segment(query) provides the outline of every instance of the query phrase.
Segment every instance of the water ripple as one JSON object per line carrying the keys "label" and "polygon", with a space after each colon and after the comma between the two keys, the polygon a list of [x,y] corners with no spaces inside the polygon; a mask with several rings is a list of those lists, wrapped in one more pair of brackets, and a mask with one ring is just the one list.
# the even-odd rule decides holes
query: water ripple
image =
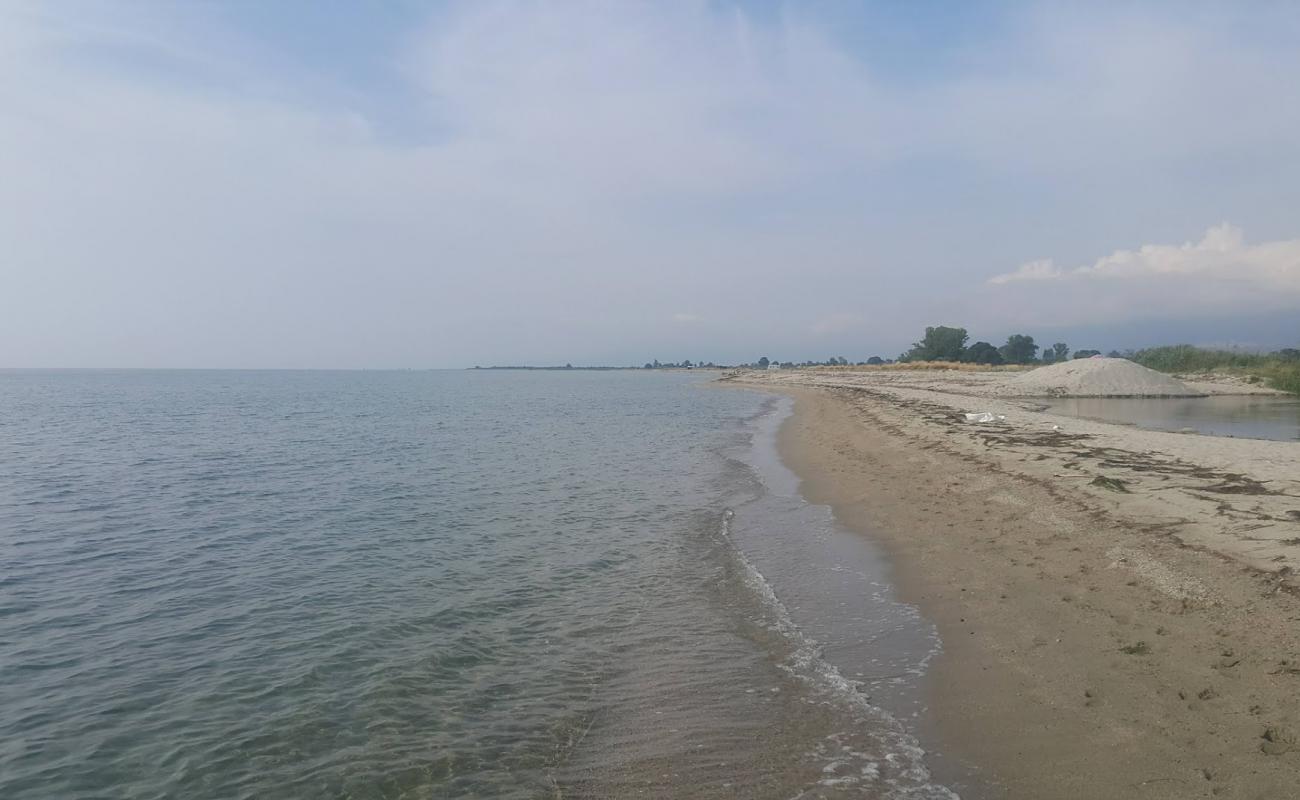
{"label": "water ripple", "polygon": [[671,795],[789,796],[819,780],[822,761],[806,757],[839,724],[781,669],[789,644],[764,638],[762,599],[746,588],[717,525],[725,502],[754,488],[719,452],[749,436],[743,420],[761,410],[757,395],[701,388],[693,376],[632,373],[0,372],[0,709],[0,798],[370,798],[611,796],[639,791],[651,780]]}

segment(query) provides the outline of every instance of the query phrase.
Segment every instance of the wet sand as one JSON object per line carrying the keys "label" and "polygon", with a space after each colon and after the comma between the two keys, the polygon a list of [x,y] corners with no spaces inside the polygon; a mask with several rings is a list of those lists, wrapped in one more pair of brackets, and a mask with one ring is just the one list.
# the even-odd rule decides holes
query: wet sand
{"label": "wet sand", "polygon": [[[945,649],[929,677],[938,740],[952,772],[977,776],[973,795],[1014,798],[1085,798],[1292,797],[1300,784],[1300,747],[1293,738],[1300,725],[1300,601],[1292,581],[1300,544],[1300,443],[1223,440],[1134,429],[1042,414],[1026,403],[978,396],[979,379],[945,384],[941,376],[877,380],[800,371],[774,375],[751,373],[738,380],[795,394],[795,413],[781,431],[782,456],[800,477],[808,500],[830,505],[843,523],[877,539],[891,554],[903,600],[917,603],[938,625]],[[962,410],[992,410],[1009,416],[1001,426],[960,422]]]}

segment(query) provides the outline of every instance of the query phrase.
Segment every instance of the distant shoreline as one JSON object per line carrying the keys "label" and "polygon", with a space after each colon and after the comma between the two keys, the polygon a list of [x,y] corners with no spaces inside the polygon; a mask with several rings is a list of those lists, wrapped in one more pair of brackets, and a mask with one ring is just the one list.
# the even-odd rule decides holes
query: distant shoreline
{"label": "distant shoreline", "polygon": [[521,371],[682,371],[720,371],[730,369],[732,367],[718,366],[683,367],[671,366],[649,367],[637,366],[534,366],[520,365],[522,366],[476,366],[464,368],[470,371],[508,370]]}

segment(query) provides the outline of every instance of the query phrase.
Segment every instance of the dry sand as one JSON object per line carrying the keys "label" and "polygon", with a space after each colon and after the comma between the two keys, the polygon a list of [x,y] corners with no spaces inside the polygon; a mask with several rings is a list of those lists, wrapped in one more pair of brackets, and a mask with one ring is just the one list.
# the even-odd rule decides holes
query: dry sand
{"label": "dry sand", "polygon": [[[1300,443],[1253,441],[1170,434],[1054,416],[1003,396],[1007,373],[798,372],[744,373],[730,379],[796,394],[796,412],[782,431],[783,454],[802,479],[809,499],[831,505],[842,521],[880,540],[893,556],[901,590],[937,621],[946,649],[931,675],[936,723],[945,754],[979,776],[971,795],[1014,798],[1280,798],[1300,795],[1300,601],[1292,578],[1300,564]],[[987,410],[1008,416],[1002,425],[967,424],[961,412]]]}
{"label": "dry sand", "polygon": [[1016,396],[1045,397],[1181,397],[1198,396],[1198,392],[1177,379],[1122,358],[1088,358],[1070,360],[1018,374],[1005,384],[1005,392]]}

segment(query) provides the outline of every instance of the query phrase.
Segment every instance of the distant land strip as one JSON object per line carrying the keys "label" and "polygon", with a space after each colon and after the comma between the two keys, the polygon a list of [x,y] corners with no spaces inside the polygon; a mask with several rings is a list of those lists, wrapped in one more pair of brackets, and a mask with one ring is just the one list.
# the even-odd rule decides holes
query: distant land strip
{"label": "distant land strip", "polygon": [[608,366],[604,365],[592,366],[574,366],[570,365],[550,366],[524,365],[497,365],[484,367],[477,365],[467,369],[478,370],[531,370],[554,371],[596,371],[664,369],[680,370],[709,369],[726,369],[730,367],[715,365],[689,366],[669,365],[665,364],[658,366]]}

